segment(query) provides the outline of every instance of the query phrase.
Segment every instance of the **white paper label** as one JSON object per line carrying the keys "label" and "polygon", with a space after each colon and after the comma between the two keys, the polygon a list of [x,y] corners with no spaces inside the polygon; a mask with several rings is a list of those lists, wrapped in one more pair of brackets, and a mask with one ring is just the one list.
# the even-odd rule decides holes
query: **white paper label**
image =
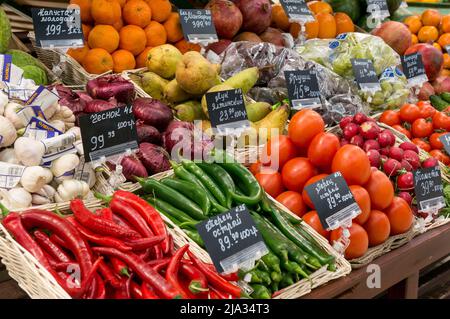
{"label": "white paper label", "polygon": [[4,188],[9,189],[16,187],[19,183],[25,169],[25,167],[20,165],[11,164],[3,162],[0,162],[0,188]]}

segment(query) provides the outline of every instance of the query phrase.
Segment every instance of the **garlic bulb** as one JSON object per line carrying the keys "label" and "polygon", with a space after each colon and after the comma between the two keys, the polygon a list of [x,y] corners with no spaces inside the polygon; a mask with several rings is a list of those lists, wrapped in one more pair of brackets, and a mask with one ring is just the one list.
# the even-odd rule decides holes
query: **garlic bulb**
{"label": "garlic bulb", "polygon": [[23,106],[19,104],[14,102],[9,102],[5,107],[4,115],[14,126],[16,130],[18,130],[25,127],[21,117],[18,116],[17,111],[24,107]]}
{"label": "garlic bulb", "polygon": [[15,127],[14,126],[8,118],[3,116],[0,116],[0,147],[6,147],[12,145],[16,139],[17,136]]}
{"label": "garlic bulb", "polygon": [[45,176],[44,175],[45,179],[45,183],[48,184],[52,181],[54,176],[53,175],[52,171],[50,169],[46,168],[44,168]]}
{"label": "garlic bulb", "polygon": [[76,119],[75,116],[70,108],[66,106],[61,106],[59,111],[54,114],[53,116],[50,120],[52,121],[57,120],[64,122],[67,129],[73,127]]}
{"label": "garlic bulb", "polygon": [[65,179],[71,179],[73,176],[75,168],[79,165],[80,161],[78,156],[74,154],[65,154],[52,162],[51,170],[53,174],[58,181],[61,181]]}
{"label": "garlic bulb", "polygon": [[13,164],[20,164],[20,162],[17,158],[15,154],[15,152],[13,148],[4,148],[0,153],[0,162],[3,162]]}
{"label": "garlic bulb", "polygon": [[81,132],[80,128],[75,126],[76,127],[73,127],[67,130],[66,133],[72,133],[70,134],[74,133],[76,137],[76,141],[81,140]]}
{"label": "garlic bulb", "polygon": [[65,180],[58,186],[57,191],[55,195],[55,202],[62,202],[69,201],[76,198],[83,198],[87,196],[90,192],[88,184],[85,181],[73,180]]}
{"label": "garlic bulb", "polygon": [[48,173],[43,167],[39,166],[32,166],[26,168],[21,178],[20,182],[23,188],[29,192],[33,193],[38,191],[45,185],[48,178]]}
{"label": "garlic bulb", "polygon": [[41,164],[42,158],[45,153],[45,149],[44,145],[40,142],[34,139],[26,137],[19,137],[15,142],[14,146],[15,154],[17,158],[23,165],[28,166],[36,166]]}
{"label": "garlic bulb", "polygon": [[0,92],[0,115],[3,115],[5,108],[6,105],[8,104],[9,100],[7,95],[1,91]]}
{"label": "garlic bulb", "polygon": [[53,120],[52,117],[59,112],[61,107],[60,106],[58,102],[57,102],[53,104],[44,109],[43,112],[46,118],[52,120]]}
{"label": "garlic bulb", "polygon": [[66,127],[64,122],[60,120],[53,120],[48,123],[50,124],[55,128],[60,131],[64,133],[66,131]]}
{"label": "garlic bulb", "polygon": [[22,209],[30,207],[32,202],[32,198],[31,194],[24,189],[25,188],[13,188],[8,191],[4,190],[0,190],[0,195],[2,204],[6,206],[10,210],[15,210]]}
{"label": "garlic bulb", "polygon": [[32,204],[35,205],[43,205],[51,203],[55,202],[54,201],[54,196],[56,192],[56,191],[52,186],[48,185],[44,185],[38,192],[32,194]]}

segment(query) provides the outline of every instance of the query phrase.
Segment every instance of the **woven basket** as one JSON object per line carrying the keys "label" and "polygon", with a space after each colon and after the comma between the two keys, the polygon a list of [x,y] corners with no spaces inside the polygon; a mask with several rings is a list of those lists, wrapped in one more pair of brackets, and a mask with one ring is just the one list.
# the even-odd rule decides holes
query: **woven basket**
{"label": "woven basket", "polygon": [[[307,230],[310,235],[314,237],[320,246],[328,253],[334,256],[336,260],[336,269],[334,272],[327,270],[325,266],[310,275],[310,280],[303,279],[292,285],[277,292],[275,299],[295,299],[307,294],[315,288],[335,279],[345,276],[351,272],[351,267],[349,263],[330,246],[327,240],[320,235],[312,228],[307,224],[302,221],[302,226]],[[140,185],[136,184],[126,183],[121,186],[121,189],[129,191],[136,191],[140,189]],[[173,170],[169,170],[152,176],[152,178],[159,180],[164,178],[173,176]],[[297,219],[301,219],[292,213],[285,207],[269,196],[270,200],[280,209],[288,213]],[[188,238],[184,232],[163,215],[163,217],[167,224],[171,225],[181,236]],[[210,260],[209,255],[196,244],[195,244],[198,249],[205,253],[204,260]],[[201,255],[199,251],[197,255]]]}

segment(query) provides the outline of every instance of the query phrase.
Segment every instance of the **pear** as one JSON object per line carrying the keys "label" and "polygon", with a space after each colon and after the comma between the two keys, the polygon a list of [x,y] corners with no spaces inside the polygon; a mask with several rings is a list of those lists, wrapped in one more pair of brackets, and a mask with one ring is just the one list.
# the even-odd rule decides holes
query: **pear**
{"label": "pear", "polygon": [[[214,86],[207,91],[206,93],[216,92],[229,90],[233,90],[234,88],[228,85],[223,84],[219,84],[215,86]],[[201,104],[202,108],[205,115],[209,118],[208,110],[207,105],[206,98],[206,94],[202,97]]]}
{"label": "pear", "polygon": [[234,75],[228,79],[224,82],[222,83],[228,85],[236,89],[240,88],[242,90],[243,94],[247,94],[250,89],[256,84],[259,78],[259,71],[257,67],[251,67],[253,68],[248,68]]}
{"label": "pear", "polygon": [[211,137],[212,137],[212,126],[210,121],[208,120],[203,120],[199,122],[198,122],[195,124],[196,128],[201,130],[206,134]]}
{"label": "pear", "polygon": [[254,122],[258,121],[262,119],[272,111],[271,107],[272,107],[269,103],[265,102],[253,102],[255,103],[250,103],[246,104],[246,108],[247,116],[249,121]]}
{"label": "pear", "polygon": [[175,106],[176,113],[176,117],[182,121],[192,122],[196,120],[200,120],[204,117],[202,109],[201,104],[200,102],[195,100],[191,100]]}
{"label": "pear", "polygon": [[[284,133],[286,127],[290,112],[290,108],[288,104],[284,104],[279,107],[271,112],[261,120],[253,123],[252,127],[253,127],[257,130],[259,142],[264,143],[271,138],[272,134],[280,135]],[[272,132],[272,129],[276,131]]]}
{"label": "pear", "polygon": [[176,69],[176,79],[179,86],[185,91],[194,95],[202,95],[214,86],[220,83],[220,79],[217,72],[217,68],[206,59],[198,52],[194,51],[190,51],[184,54]]}
{"label": "pear", "polygon": [[165,101],[172,105],[186,101],[192,98],[193,96],[182,89],[178,84],[176,80],[177,79],[174,79],[171,81],[165,86],[164,93],[163,93]]}
{"label": "pear", "polygon": [[176,47],[169,44],[165,44],[153,48],[148,52],[148,56],[147,60],[146,65],[149,71],[153,72],[166,79],[171,79],[174,77],[177,67],[178,63],[182,60],[183,55],[181,53]]}
{"label": "pear", "polygon": [[163,98],[163,93],[165,88],[169,82],[169,81],[152,72],[146,72],[141,75],[141,86],[143,90],[153,98],[160,100]]}

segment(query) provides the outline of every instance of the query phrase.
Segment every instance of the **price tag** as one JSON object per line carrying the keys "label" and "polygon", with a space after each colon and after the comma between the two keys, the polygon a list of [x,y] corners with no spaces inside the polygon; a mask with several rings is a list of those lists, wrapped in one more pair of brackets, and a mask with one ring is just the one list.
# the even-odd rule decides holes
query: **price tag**
{"label": "price tag", "polygon": [[416,200],[418,204],[418,208],[420,212],[431,212],[436,211],[441,208],[445,206],[445,200],[443,194],[443,188],[441,174],[439,166],[434,167],[419,169],[413,172],[414,178],[414,185]]}
{"label": "price tag", "polygon": [[288,92],[289,98],[291,105],[292,109],[297,111],[303,108],[309,108],[313,109],[321,106],[320,92],[317,77],[316,72],[311,70],[299,70],[295,71],[285,71],[285,76]]}
{"label": "price tag", "polygon": [[212,20],[211,10],[184,9],[179,9],[180,19],[184,37],[188,42],[196,43],[200,43],[206,45],[209,43],[217,42],[218,38],[214,24]]}
{"label": "price tag", "polygon": [[345,180],[340,172],[336,172],[322,179],[317,182],[306,187],[308,195],[314,204],[319,216],[322,226],[326,229],[333,230],[347,223],[360,214],[361,210],[354,198]]}
{"label": "price tag", "polygon": [[306,0],[279,0],[285,12],[288,16],[290,22],[295,22],[304,23],[315,20],[305,1]]}
{"label": "price tag", "polygon": [[401,59],[403,71],[408,80],[409,85],[412,86],[423,84],[423,83],[428,81],[428,80],[422,59],[422,55],[418,52],[404,56],[403,55]]}
{"label": "price tag", "polygon": [[245,205],[240,205],[223,214],[217,215],[197,224],[196,227],[217,270],[221,273],[231,273],[241,269],[251,269],[256,261],[269,252],[265,243]]}
{"label": "price tag", "polygon": [[37,47],[38,46],[44,48],[58,48],[81,47],[84,45],[84,36],[81,28],[80,7],[69,4],[68,9],[42,8],[31,8]]}
{"label": "price tag", "polygon": [[36,105],[41,107],[42,111],[44,111],[49,107],[50,107],[59,101],[59,97],[56,93],[55,94],[56,90],[52,91],[48,90],[48,89],[41,85],[36,90],[25,103],[25,105]]}
{"label": "price tag", "polygon": [[[4,188],[9,189],[16,187],[19,183],[24,171],[26,167],[24,166],[12,164],[4,162],[0,162],[0,188]],[[0,135],[0,143],[2,138]]]}
{"label": "price tag", "polygon": [[367,6],[367,13],[371,14],[373,18],[385,19],[386,18],[390,16],[389,8],[386,0],[366,0]]}
{"label": "price tag", "polygon": [[83,116],[79,118],[83,145],[85,161],[89,162],[124,153],[128,150],[133,150],[138,148],[137,135],[134,117],[131,106],[125,106]]}
{"label": "price tag", "polygon": [[23,70],[12,63],[12,56],[10,55],[4,55],[0,54],[0,81],[5,82],[10,85],[17,85],[21,83],[23,74]]}
{"label": "price tag", "polygon": [[439,137],[439,139],[442,143],[447,154],[450,154],[450,132]]}
{"label": "price tag", "polygon": [[380,91],[381,87],[376,73],[373,64],[371,60],[365,59],[351,59],[352,67],[355,78],[359,88],[363,91],[369,92],[373,92]]}
{"label": "price tag", "polygon": [[250,127],[245,106],[243,94],[241,89],[232,89],[223,91],[206,93],[206,99],[210,121],[213,129],[217,130],[218,134],[223,135],[234,134],[239,135],[239,133]]}

